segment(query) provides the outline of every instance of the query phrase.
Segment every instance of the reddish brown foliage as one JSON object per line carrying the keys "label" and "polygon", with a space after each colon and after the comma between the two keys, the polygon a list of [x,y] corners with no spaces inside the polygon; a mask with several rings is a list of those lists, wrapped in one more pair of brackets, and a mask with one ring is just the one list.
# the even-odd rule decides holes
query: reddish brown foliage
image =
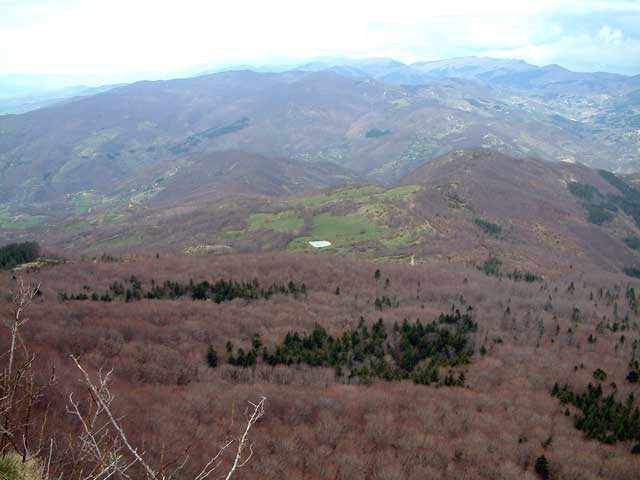
{"label": "reddish brown foliage", "polygon": [[[554,382],[569,383],[578,390],[587,387],[596,368],[602,368],[617,385],[622,397],[637,387],[626,383],[627,365],[634,354],[633,341],[638,339],[638,318],[628,307],[623,290],[630,280],[620,277],[571,277],[548,283],[524,284],[487,277],[473,268],[376,264],[320,255],[267,254],[200,258],[170,257],[155,258],[141,257],[113,263],[77,262],[33,273],[30,280],[42,282],[44,294],[33,308],[26,336],[38,351],[41,364],[55,364],[61,380],[51,408],[61,410],[65,393],[79,385],[67,354],[79,355],[85,365],[114,367],[117,376],[115,408],[124,415],[125,428],[144,451],[177,456],[188,446],[194,468],[240,419],[245,400],[267,396],[267,413],[254,432],[256,455],[241,473],[241,478],[448,479],[534,479],[533,462],[544,452],[554,476],[563,479],[634,479],[640,477],[640,459],[630,454],[628,445],[607,446],[585,440],[549,392]],[[333,371],[299,366],[240,370],[226,365],[210,370],[204,361],[208,343],[214,345],[223,364],[227,339],[249,348],[253,333],[260,333],[266,346],[279,342],[288,330],[309,330],[317,321],[334,334],[356,324],[361,314],[368,323],[382,317],[389,328],[403,319],[429,321],[450,308],[472,306],[480,328],[475,336],[476,352],[484,345],[488,353],[465,368],[468,388],[434,388],[405,383],[378,382],[368,386],[337,383]],[[262,284],[293,281],[307,284],[308,297],[275,296],[269,300],[213,302],[155,300],[135,302],[58,302],[58,292],[78,292],[85,285],[100,291],[134,273],[143,282],[173,280],[259,279]],[[615,302],[619,324],[629,314],[626,331],[595,330],[600,320],[613,325]],[[399,307],[376,311],[373,300],[384,294],[398,297]],[[616,281],[621,288],[618,299],[609,303],[597,294],[601,285],[613,292]],[[62,414],[54,420],[59,434],[74,432]],[[6,292],[12,285],[11,274],[1,278],[0,289]],[[373,279],[376,268],[381,268],[381,280]],[[597,343],[588,343],[589,334],[597,337]],[[574,293],[566,290],[573,280]]]}

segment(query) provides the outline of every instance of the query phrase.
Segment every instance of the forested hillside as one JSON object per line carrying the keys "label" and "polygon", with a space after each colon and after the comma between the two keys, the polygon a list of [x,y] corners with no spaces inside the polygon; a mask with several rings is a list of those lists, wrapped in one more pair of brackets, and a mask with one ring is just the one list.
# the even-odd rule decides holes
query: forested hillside
{"label": "forested hillside", "polygon": [[[242,478],[537,478],[545,465],[552,478],[634,479],[640,474],[637,427],[638,282],[623,276],[574,272],[554,281],[520,276],[495,278],[477,269],[458,266],[401,265],[306,254],[264,254],[190,258],[182,256],[104,256],[26,273],[25,282],[41,285],[41,293],[31,305],[23,336],[36,353],[38,368],[54,366],[59,380],[45,396],[52,399],[48,432],[72,432],[78,425],[59,411],[77,375],[69,355],[74,355],[92,372],[113,367],[113,405],[135,445],[145,444],[145,458],[158,464],[160,452],[177,456],[190,445],[185,475],[204,462],[211,443],[218,444],[247,401],[266,397],[265,414],[252,428],[253,458],[242,470]],[[2,277],[1,291],[15,290],[16,282],[10,273]]]}

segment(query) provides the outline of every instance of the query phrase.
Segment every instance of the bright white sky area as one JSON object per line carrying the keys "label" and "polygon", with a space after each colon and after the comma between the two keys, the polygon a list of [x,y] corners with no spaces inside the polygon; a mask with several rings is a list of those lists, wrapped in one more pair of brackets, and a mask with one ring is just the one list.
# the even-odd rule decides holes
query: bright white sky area
{"label": "bright white sky area", "polygon": [[640,0],[509,0],[382,1],[370,0],[232,0],[0,0],[0,74],[90,75],[101,81],[142,78],[232,64],[283,64],[319,56],[390,57],[407,62],[474,55],[522,59],[537,65],[556,63],[575,71],[606,71],[630,74],[640,74]]}

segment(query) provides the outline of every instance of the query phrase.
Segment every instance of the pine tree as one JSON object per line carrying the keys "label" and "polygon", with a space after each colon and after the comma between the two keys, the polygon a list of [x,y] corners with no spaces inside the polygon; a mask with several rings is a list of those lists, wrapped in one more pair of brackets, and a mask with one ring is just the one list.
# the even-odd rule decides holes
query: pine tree
{"label": "pine tree", "polygon": [[541,479],[546,480],[550,480],[550,474],[548,462],[545,456],[541,454],[541,456],[537,458],[535,464],[534,468],[535,472],[539,475]]}
{"label": "pine tree", "polygon": [[218,358],[217,353],[213,346],[214,345],[209,344],[206,356],[207,363],[210,368],[216,368],[218,364]]}

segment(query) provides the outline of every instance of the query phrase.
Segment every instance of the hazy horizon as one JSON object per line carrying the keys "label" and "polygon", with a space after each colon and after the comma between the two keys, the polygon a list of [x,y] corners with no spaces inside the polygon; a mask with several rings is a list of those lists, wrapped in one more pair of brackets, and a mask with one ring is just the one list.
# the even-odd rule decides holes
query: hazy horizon
{"label": "hazy horizon", "polygon": [[145,0],[135,2],[87,0],[1,0],[0,10],[0,75],[45,75],[53,77],[76,77],[91,85],[196,74],[206,70],[244,64],[257,65],[293,64],[318,57],[339,56],[354,58],[387,57],[407,63],[472,56],[518,59],[540,66],[555,64],[574,71],[599,71],[632,75],[640,74],[640,2],[622,1],[575,0],[523,2],[490,1],[479,5],[467,0],[453,0],[444,5],[432,2],[399,1],[391,8],[380,2],[351,2],[344,4],[331,0],[320,5],[286,0],[267,4],[245,0],[228,6],[193,0],[159,4]]}

